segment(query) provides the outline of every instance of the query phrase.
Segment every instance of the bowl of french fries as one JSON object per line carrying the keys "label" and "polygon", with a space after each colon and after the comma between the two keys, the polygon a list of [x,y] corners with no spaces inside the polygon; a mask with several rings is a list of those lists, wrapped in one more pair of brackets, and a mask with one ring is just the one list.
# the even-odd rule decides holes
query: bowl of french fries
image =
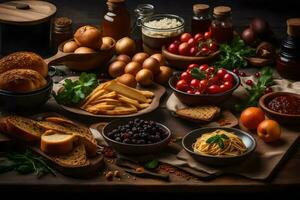
{"label": "bowl of french fries", "polygon": [[[147,113],[152,111],[159,106],[159,100],[161,96],[165,93],[165,87],[158,85],[158,84],[149,89],[137,88],[132,88],[125,85],[115,80],[110,80],[100,84],[78,105],[62,105],[63,108],[71,112],[79,114],[92,116],[99,117],[128,117],[135,116]],[[63,89],[60,84],[60,87],[54,87],[54,92],[59,94],[59,91]]]}

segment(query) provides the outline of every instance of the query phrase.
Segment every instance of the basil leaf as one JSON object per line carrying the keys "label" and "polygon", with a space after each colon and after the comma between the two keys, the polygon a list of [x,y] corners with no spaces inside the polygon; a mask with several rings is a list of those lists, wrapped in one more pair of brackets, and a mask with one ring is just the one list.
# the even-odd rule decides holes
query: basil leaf
{"label": "basil leaf", "polygon": [[199,80],[204,79],[206,78],[205,74],[198,68],[193,68],[191,71],[191,73],[192,77]]}
{"label": "basil leaf", "polygon": [[226,134],[221,134],[221,138],[225,139],[229,139],[228,136],[224,135]]}
{"label": "basil leaf", "polygon": [[150,169],[156,169],[157,168],[159,164],[158,160],[152,160],[150,161],[145,164],[145,168]]}
{"label": "basil leaf", "polygon": [[224,146],[224,142],[221,138],[217,143],[221,149],[223,149],[225,145]]}

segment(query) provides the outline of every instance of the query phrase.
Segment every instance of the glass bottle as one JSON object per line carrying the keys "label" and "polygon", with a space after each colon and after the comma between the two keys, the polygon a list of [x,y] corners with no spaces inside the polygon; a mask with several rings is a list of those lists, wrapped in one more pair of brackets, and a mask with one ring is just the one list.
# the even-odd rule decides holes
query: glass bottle
{"label": "glass bottle", "polygon": [[286,38],[282,41],[280,52],[280,53],[276,61],[276,68],[278,73],[284,78],[295,80],[300,80],[300,18],[292,18],[287,20],[287,34]]}
{"label": "glass bottle", "polygon": [[233,26],[231,16],[231,8],[227,6],[217,6],[219,7],[215,7],[213,13],[214,18],[211,24],[211,30],[212,38],[216,40],[219,43],[229,43],[232,41],[233,37]]}
{"label": "glass bottle", "polygon": [[142,41],[142,33],[141,29],[142,21],[143,19],[150,16],[154,14],[155,10],[154,11],[154,6],[150,4],[139,4],[135,10],[134,10],[136,14],[136,20],[132,29],[131,35],[134,40],[135,40],[138,51],[140,51],[143,49],[142,46],[143,42]]}
{"label": "glass bottle", "polygon": [[107,12],[104,17],[104,19],[102,23],[102,26],[103,36],[109,36],[117,40],[130,35],[130,28],[131,30],[130,23],[130,18],[129,13],[126,7],[125,0],[107,0],[108,11]]}
{"label": "glass bottle", "polygon": [[70,18],[64,17],[60,17],[55,19],[54,18],[53,29],[52,27],[51,38],[51,48],[53,52],[56,52],[59,45],[65,41],[71,39],[73,36],[72,21]]}
{"label": "glass bottle", "polygon": [[203,34],[209,30],[211,23],[211,18],[209,14],[209,6],[205,4],[196,4],[194,5],[193,6],[193,12],[194,14],[191,21],[191,30],[192,34],[202,33]]}

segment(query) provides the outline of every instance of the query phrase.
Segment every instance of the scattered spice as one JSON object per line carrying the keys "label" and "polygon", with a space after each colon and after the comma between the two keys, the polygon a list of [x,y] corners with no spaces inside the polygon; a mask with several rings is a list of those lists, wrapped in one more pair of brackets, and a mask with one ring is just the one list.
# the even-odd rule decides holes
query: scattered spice
{"label": "scattered spice", "polygon": [[114,172],[114,177],[120,178],[121,176],[121,175],[120,171],[116,170]]}
{"label": "scattered spice", "polygon": [[166,164],[161,164],[158,168],[158,172],[163,173],[168,172],[166,173],[171,173],[179,177],[181,177],[187,180],[191,180],[189,179],[195,178],[193,176],[188,173],[185,172],[170,165]]}
{"label": "scattered spice", "polygon": [[108,181],[112,181],[114,176],[114,173],[112,171],[108,171],[110,172],[107,172],[105,176]]}
{"label": "scattered spice", "polygon": [[139,167],[135,169],[136,172],[140,172],[141,173],[145,171],[146,170],[142,167]]}

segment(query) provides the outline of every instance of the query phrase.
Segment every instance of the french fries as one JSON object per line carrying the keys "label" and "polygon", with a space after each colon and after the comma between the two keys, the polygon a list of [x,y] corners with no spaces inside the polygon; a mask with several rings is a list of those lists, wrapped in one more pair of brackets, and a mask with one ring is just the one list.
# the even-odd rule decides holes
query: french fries
{"label": "french fries", "polygon": [[112,80],[101,84],[93,90],[91,94],[87,96],[80,108],[94,114],[115,115],[121,115],[132,114],[137,112],[150,106],[151,102],[154,97],[154,93],[147,91],[142,91],[135,89],[131,88],[116,81]]}

